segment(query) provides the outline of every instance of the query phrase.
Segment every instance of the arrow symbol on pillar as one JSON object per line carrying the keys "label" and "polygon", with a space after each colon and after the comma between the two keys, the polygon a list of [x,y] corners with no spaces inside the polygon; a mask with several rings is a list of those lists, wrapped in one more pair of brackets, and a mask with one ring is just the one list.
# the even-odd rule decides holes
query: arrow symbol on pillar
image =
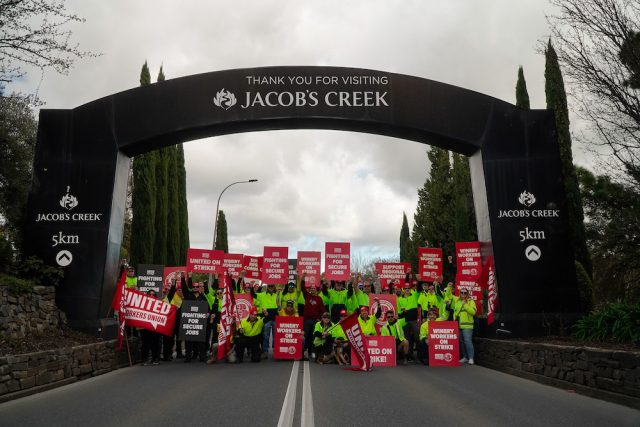
{"label": "arrow symbol on pillar", "polygon": [[535,245],[531,245],[526,248],[525,252],[525,256],[531,261],[537,261],[541,256],[541,252],[540,248]]}

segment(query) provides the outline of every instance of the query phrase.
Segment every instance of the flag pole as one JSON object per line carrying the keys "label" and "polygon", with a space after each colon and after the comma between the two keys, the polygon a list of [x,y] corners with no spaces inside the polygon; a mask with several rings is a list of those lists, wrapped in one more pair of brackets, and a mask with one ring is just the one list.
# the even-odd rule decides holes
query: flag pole
{"label": "flag pole", "polygon": [[129,366],[132,367],[132,361],[128,337],[126,331],[124,335],[128,358],[129,362]]}

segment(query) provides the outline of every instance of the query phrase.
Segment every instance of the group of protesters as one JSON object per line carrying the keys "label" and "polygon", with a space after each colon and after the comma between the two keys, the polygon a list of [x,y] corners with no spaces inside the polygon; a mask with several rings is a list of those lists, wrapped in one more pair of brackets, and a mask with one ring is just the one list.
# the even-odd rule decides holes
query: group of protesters
{"label": "group of protesters", "polygon": [[[249,294],[254,303],[247,316],[233,323],[232,350],[225,354],[226,361],[241,363],[247,355],[253,363],[269,357],[269,348],[273,348],[276,316],[303,317],[303,360],[313,360],[320,364],[350,364],[350,350],[349,343],[340,325],[342,320],[356,312],[363,335],[371,336],[379,335],[395,337],[397,359],[404,365],[413,360],[428,365],[428,334],[430,321],[453,320],[459,322],[460,336],[461,363],[474,364],[474,352],[472,339],[476,306],[465,288],[456,291],[453,281],[444,284],[441,277],[431,282],[416,281],[410,270],[403,280],[389,281],[380,293],[396,294],[397,300],[397,312],[390,309],[383,313],[379,300],[374,298],[375,313],[370,315],[370,296],[375,290],[372,281],[354,273],[348,282],[327,280],[321,275],[320,286],[307,286],[304,273],[294,284],[255,286],[245,279],[243,270],[236,279],[225,276],[226,284],[222,284],[217,274],[212,276],[212,281],[194,281],[192,274],[179,273],[179,277],[173,280],[164,300],[178,308],[173,336],[165,336],[146,330],[140,331],[142,359],[145,364],[158,364],[160,360],[171,361],[175,357],[187,363],[193,360],[214,363],[217,357],[218,333],[223,306],[223,287],[230,286],[230,291],[236,294]],[[205,342],[185,341],[183,350],[182,343],[178,338],[180,306],[185,301],[205,301],[209,309]],[[126,287],[136,287],[135,271],[129,266]],[[384,313],[385,323],[377,330],[376,323]]]}

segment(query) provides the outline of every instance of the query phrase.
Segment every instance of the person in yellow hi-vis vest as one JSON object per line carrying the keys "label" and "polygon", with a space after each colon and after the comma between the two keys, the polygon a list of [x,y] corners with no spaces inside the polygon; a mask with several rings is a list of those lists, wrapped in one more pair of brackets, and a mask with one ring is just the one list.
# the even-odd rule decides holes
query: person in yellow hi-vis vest
{"label": "person in yellow hi-vis vest", "polygon": [[397,317],[393,310],[388,310],[386,313],[387,322],[381,329],[381,336],[391,336],[395,338],[395,343],[398,355],[402,355],[403,361],[403,365],[407,365],[407,357],[409,350],[409,342],[405,337],[403,329],[399,322]]}
{"label": "person in yellow hi-vis vest", "polygon": [[460,291],[460,296],[454,307],[454,320],[458,320],[460,329],[462,357],[460,363],[474,364],[474,349],[472,341],[474,322],[474,318],[477,309],[475,302],[470,298],[468,289],[461,288]]}
{"label": "person in yellow hi-vis vest", "polygon": [[263,322],[263,318],[258,316],[258,312],[256,308],[252,307],[249,312],[249,316],[241,321],[240,329],[238,329],[239,337],[236,347],[236,351],[237,363],[242,363],[245,350],[248,348],[251,361],[255,363],[260,362],[261,358],[261,347],[260,349],[261,336],[264,324]]}

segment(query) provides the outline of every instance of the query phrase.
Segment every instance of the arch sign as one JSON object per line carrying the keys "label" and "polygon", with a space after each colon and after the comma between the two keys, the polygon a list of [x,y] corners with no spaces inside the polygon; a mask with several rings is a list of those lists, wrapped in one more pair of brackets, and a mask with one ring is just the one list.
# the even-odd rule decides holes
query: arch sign
{"label": "arch sign", "polygon": [[95,332],[111,323],[106,318],[115,288],[123,226],[128,171],[131,156],[190,140],[232,133],[280,129],[328,129],[379,134],[429,144],[470,156],[473,194],[483,257],[494,254],[500,301],[499,306],[500,323],[508,328],[538,313],[577,312],[577,290],[553,114],[544,110],[524,111],[506,102],[468,90],[416,77],[363,69],[331,67],[270,67],[220,71],[169,80],[111,95],[70,110],[41,110],[32,189],[29,197],[27,236],[28,252],[64,267],[65,277],[57,292],[57,302],[74,327]]}

